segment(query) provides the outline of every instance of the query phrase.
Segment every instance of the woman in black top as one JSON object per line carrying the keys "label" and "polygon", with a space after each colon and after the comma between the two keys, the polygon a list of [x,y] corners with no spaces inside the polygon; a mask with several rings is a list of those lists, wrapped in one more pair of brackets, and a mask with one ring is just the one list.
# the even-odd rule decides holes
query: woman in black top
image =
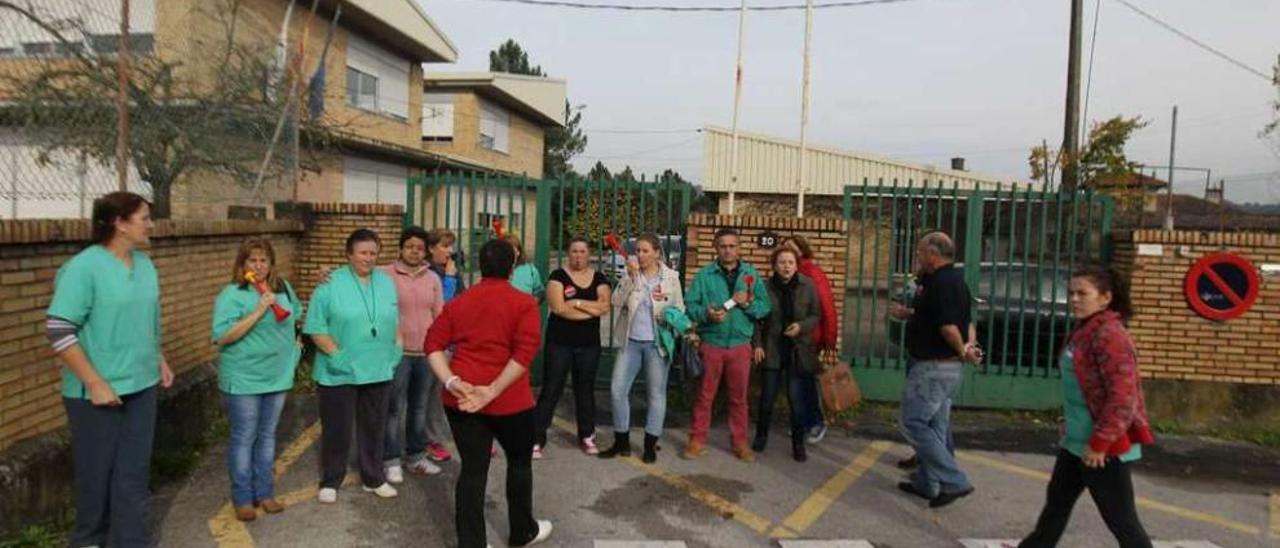
{"label": "woman in black top", "polygon": [[550,276],[546,290],[547,303],[551,312],[547,323],[542,383],[535,413],[536,423],[533,459],[540,459],[546,445],[547,433],[568,376],[572,371],[578,436],[582,451],[591,456],[599,453],[594,438],[595,416],[594,385],[601,351],[600,317],[610,313],[610,288],[606,276],[590,267],[590,242],[581,236],[570,239],[567,252],[569,261],[566,267],[555,270]]}

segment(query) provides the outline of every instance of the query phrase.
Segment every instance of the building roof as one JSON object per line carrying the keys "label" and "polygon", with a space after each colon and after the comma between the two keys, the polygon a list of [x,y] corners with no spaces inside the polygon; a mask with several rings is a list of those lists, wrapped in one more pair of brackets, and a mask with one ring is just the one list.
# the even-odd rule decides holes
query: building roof
{"label": "building roof", "polygon": [[543,126],[563,127],[567,92],[566,80],[542,77],[493,72],[466,72],[448,73],[428,72],[424,84],[425,91],[469,90],[518,112]]}
{"label": "building roof", "polygon": [[1152,176],[1141,173],[1132,173],[1121,175],[1103,175],[1098,177],[1091,182],[1090,186],[1095,189],[1135,189],[1140,188],[1144,190],[1157,190],[1167,187],[1167,182]]}
{"label": "building roof", "polygon": [[343,18],[348,24],[366,31],[366,36],[387,44],[413,56],[418,62],[456,62],[458,55],[457,48],[440,29],[415,0],[345,0]]}
{"label": "building roof", "polygon": [[[1181,230],[1207,230],[1280,232],[1280,215],[1245,211],[1231,204],[1220,205],[1192,195],[1174,194],[1173,199],[1174,227]],[[1117,211],[1114,224],[1120,228],[1162,228],[1168,206],[1169,200],[1165,194],[1155,196],[1155,211]]]}
{"label": "building roof", "polygon": [[[777,137],[739,131],[739,175],[736,184],[732,181],[732,132],[728,129],[708,125],[701,130],[704,136],[702,185],[705,191],[782,194],[794,194],[798,172],[799,142]],[[846,185],[907,183],[953,186],[961,188],[994,187],[1002,181],[996,177],[904,161],[870,153],[843,150],[828,146],[809,144],[807,148],[808,169],[807,194],[841,196]]]}

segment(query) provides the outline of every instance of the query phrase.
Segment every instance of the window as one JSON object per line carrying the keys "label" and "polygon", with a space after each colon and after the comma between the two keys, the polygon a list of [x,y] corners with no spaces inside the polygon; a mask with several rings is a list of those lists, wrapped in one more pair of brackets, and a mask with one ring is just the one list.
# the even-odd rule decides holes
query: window
{"label": "window", "polygon": [[347,67],[347,100],[348,104],[355,107],[374,111],[378,111],[378,78],[354,68]]}
{"label": "window", "polygon": [[454,105],[454,94],[446,93],[424,93],[422,116],[422,136],[424,141],[452,141],[453,135]]}
{"label": "window", "polygon": [[[410,61],[357,36],[350,36],[348,43],[346,64],[348,71],[348,104],[402,120],[408,120],[408,100],[410,89],[409,77],[411,65]],[[417,89],[422,89],[420,80]]]}
{"label": "window", "polygon": [[500,107],[486,102],[480,102],[480,116],[478,142],[479,147],[504,153],[509,153],[509,131],[510,123],[509,114]]}
{"label": "window", "polygon": [[[88,37],[88,41],[93,53],[100,55],[115,54],[119,48],[119,34],[99,34]],[[136,55],[144,55],[152,53],[154,48],[154,35],[149,33],[143,34],[134,34],[130,33],[130,52]]]}
{"label": "window", "polygon": [[344,159],[344,187],[343,200],[348,203],[376,203],[404,205],[407,196],[406,181],[409,175],[409,169],[405,166],[346,155]]}

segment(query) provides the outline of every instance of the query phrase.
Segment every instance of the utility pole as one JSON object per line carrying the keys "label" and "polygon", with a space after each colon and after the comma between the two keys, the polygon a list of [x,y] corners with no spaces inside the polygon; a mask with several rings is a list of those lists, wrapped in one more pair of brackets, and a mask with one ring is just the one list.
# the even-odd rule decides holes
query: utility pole
{"label": "utility pole", "polygon": [[735,191],[738,185],[739,177],[739,138],[738,127],[743,79],[743,53],[745,22],[747,11],[746,0],[741,0],[741,5],[739,15],[737,54],[735,73],[735,85],[732,130],[731,161],[731,184],[729,189],[728,214],[735,215]]}
{"label": "utility pole", "polygon": [[130,138],[128,84],[129,59],[130,53],[129,22],[130,0],[121,0],[120,32],[117,55],[118,67],[117,126],[116,161],[118,184],[118,191],[128,191],[128,154]]}
{"label": "utility pole", "polygon": [[1172,121],[1168,171],[1166,213],[1164,223],[1164,229],[1170,231],[1174,230],[1173,196],[1175,154],[1177,119],[1178,110],[1175,104],[1172,109]]}
{"label": "utility pole", "polygon": [[1080,65],[1081,55],[1083,0],[1071,0],[1071,14],[1069,48],[1067,72],[1067,85],[1063,142],[1064,162],[1062,168],[1062,179],[1061,190],[1072,192],[1079,188],[1078,173],[1079,131],[1080,124],[1079,111]]}
{"label": "utility pole", "polygon": [[804,217],[804,198],[807,181],[807,127],[809,116],[810,84],[810,62],[813,8],[813,0],[807,0],[805,14],[805,26],[802,92],[802,103],[800,137],[799,154],[799,175],[797,183],[797,217]]}

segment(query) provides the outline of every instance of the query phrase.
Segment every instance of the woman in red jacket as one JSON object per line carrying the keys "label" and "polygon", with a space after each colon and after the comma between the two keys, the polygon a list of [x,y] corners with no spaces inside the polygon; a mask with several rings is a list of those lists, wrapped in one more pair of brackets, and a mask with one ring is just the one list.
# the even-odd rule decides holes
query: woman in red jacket
{"label": "woman in red jacket", "polygon": [[1069,283],[1069,302],[1078,325],[1070,335],[1060,360],[1061,375],[1063,383],[1065,425],[1059,451],[1047,492],[1047,499],[1034,531],[1019,544],[1019,548],[1053,547],[1058,544],[1078,496],[1087,488],[1109,529],[1123,548],[1150,548],[1152,544],[1138,517],[1129,464],[1141,458],[1142,446],[1154,442],[1145,410],[1135,349],[1124,323],[1133,313],[1126,280],[1114,271],[1094,268],[1075,272]]}
{"label": "woman in red jacket", "polygon": [[[803,236],[797,234],[786,239],[782,244],[796,251],[800,256],[798,271],[813,281],[818,297],[821,314],[819,324],[812,334],[812,346],[818,350],[823,358],[827,353],[836,351],[838,336],[838,319],[834,304],[833,291],[829,279],[821,267],[814,262],[814,254],[811,246]],[[806,431],[806,442],[814,445],[823,439],[827,430],[821,407],[821,400],[817,391],[817,380],[805,387],[806,394],[804,400],[809,403],[809,408],[803,419]],[[825,363],[826,359],[821,359],[819,363]]]}
{"label": "woman in red jacket", "polygon": [[[455,520],[459,548],[482,548],[486,547],[485,496],[494,440],[502,446],[507,459],[506,491],[510,532],[507,546],[528,546],[546,541],[552,530],[552,522],[533,518],[531,457],[535,434],[534,401],[528,374],[540,342],[538,305],[532,297],[513,288],[508,280],[516,261],[514,248],[503,240],[489,240],[478,252],[482,281],[447,303],[428,331],[424,346],[430,365],[444,387],[442,398],[461,460],[461,469],[455,490]],[[445,352],[452,346],[452,356]]]}

